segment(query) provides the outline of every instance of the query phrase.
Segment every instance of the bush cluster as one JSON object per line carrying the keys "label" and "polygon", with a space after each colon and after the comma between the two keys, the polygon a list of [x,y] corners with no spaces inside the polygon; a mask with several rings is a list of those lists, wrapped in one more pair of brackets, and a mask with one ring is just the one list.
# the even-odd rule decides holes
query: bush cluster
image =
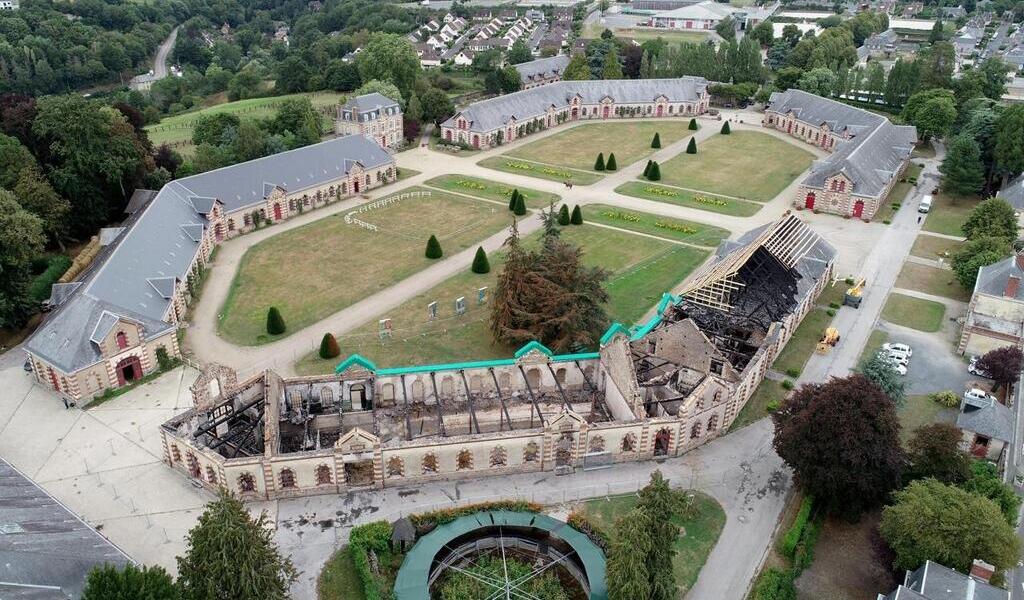
{"label": "bush cluster", "polygon": [[370,567],[369,552],[374,552],[378,558],[378,564],[386,564],[390,563],[392,527],[387,521],[378,521],[353,528],[350,533],[349,543],[350,551],[357,572],[363,587],[363,594],[366,600],[383,600],[390,597],[390,590],[381,589],[387,585]]}
{"label": "bush cluster", "polygon": [[533,512],[538,513],[543,511],[543,505],[523,500],[506,500],[471,504],[463,506],[436,510],[410,516],[411,521],[417,531],[417,535],[423,535],[439,525],[450,523],[460,517],[483,511],[504,510],[518,512]]}

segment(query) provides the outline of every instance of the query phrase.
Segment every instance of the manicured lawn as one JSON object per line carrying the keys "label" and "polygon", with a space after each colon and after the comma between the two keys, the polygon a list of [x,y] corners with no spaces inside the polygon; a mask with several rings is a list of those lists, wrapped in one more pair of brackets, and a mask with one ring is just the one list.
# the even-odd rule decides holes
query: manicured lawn
{"label": "manicured lawn", "polygon": [[[679,31],[664,29],[636,28],[612,28],[614,35],[619,38],[634,39],[641,42],[656,39],[660,37],[670,44],[683,42],[694,43],[702,43],[708,39],[708,35],[703,33]],[[606,26],[600,23],[591,23],[584,31],[582,38],[593,39],[598,38]]]}
{"label": "manicured lawn", "polygon": [[958,197],[943,193],[933,196],[933,204],[922,227],[923,230],[954,236],[963,237],[961,227],[970,211],[981,201],[979,197]]}
{"label": "manicured lawn", "polygon": [[818,306],[827,307],[834,303],[842,306],[846,292],[851,286],[843,280],[839,280],[832,284],[827,284],[816,302]]}
{"label": "manicured lawn", "polygon": [[320,574],[317,585],[318,600],[365,600],[365,595],[351,555],[347,545],[333,554],[328,560]]}
{"label": "manicured lawn", "polygon": [[671,121],[655,121],[623,120],[580,125],[510,150],[505,156],[584,170],[592,170],[598,153],[603,153],[606,161],[610,153],[615,153],[617,168],[622,168],[657,151],[650,146],[655,133],[659,133],[663,148],[693,133],[688,130],[689,119],[681,119]]}
{"label": "manicured lawn", "polygon": [[924,258],[935,260],[942,258],[948,263],[952,255],[963,247],[966,243],[924,234],[919,234],[911,250],[912,255]]}
{"label": "manicured lawn", "polygon": [[561,182],[571,182],[576,185],[589,185],[603,178],[594,172],[590,172],[572,169],[502,156],[493,156],[477,162],[480,166],[514,174]]}
{"label": "manicured lawn", "polygon": [[894,204],[901,204],[906,198],[908,193],[914,186],[908,179],[915,179],[919,176],[921,169],[917,164],[911,162],[908,166],[902,178],[894,185],[887,198],[879,209],[874,220],[881,222],[892,219],[897,209],[892,208]]}
{"label": "manicured lawn", "polygon": [[584,222],[599,223],[690,243],[710,247],[717,247],[721,240],[731,235],[728,230],[689,221],[669,218],[651,214],[620,209],[612,206],[600,204],[593,204],[582,207]]}
{"label": "manicured lawn", "polygon": [[[431,234],[437,235],[446,254],[451,255],[501,230],[509,222],[506,212],[492,204],[436,191],[429,198],[411,199],[359,214],[360,219],[378,226],[381,231],[373,232],[345,222],[343,214],[336,214],[272,237],[249,249],[242,260],[230,293],[221,310],[220,335],[233,342],[248,345],[260,344],[284,336],[269,336],[265,330],[266,313],[270,306],[278,306],[289,329],[284,335],[314,323],[339,310],[426,267],[431,261],[424,257],[425,244]],[[421,189],[408,188],[395,193]]]}
{"label": "manicured lawn", "polygon": [[[353,353],[362,354],[383,367],[509,357],[515,349],[494,344],[488,327],[489,304],[479,305],[476,300],[478,288],[487,287],[492,292],[503,259],[500,252],[490,254],[491,273],[480,275],[466,270],[405,303],[382,317],[392,318],[394,338],[384,344],[377,339],[377,318],[339,338],[343,356]],[[641,319],[660,299],[662,294],[677,285],[706,258],[708,252],[672,243],[584,224],[563,229],[562,237],[582,247],[585,265],[601,267],[613,271],[605,286],[611,298],[607,308],[609,318],[630,325]],[[300,360],[295,369],[302,374],[330,372],[340,359],[323,360],[313,353]],[[461,296],[466,298],[468,312],[460,317],[454,314],[454,300]],[[427,305],[433,301],[438,302],[438,320],[428,322]],[[526,243],[535,244],[538,235],[529,237]]]}
{"label": "manicured lawn", "polygon": [[901,427],[900,437],[904,444],[913,436],[914,430],[921,426],[937,422],[946,422],[951,423],[955,422],[956,409],[947,409],[931,399],[926,395],[907,395],[904,404],[897,409]]}
{"label": "manicured lawn", "polygon": [[970,292],[961,286],[953,271],[930,266],[907,262],[903,267],[896,281],[896,287],[914,290],[937,296],[941,296],[963,301],[968,301],[970,297]]}
{"label": "manicured lawn", "polygon": [[[507,185],[469,176],[459,175],[443,175],[426,181],[426,185],[457,193],[469,195],[489,200],[500,201],[507,204],[514,187]],[[559,204],[561,198],[556,194],[520,187],[519,192],[524,195],[527,206],[533,208],[546,208],[552,203]]]}
{"label": "manicured lawn", "polygon": [[[725,524],[726,516],[720,505],[711,497],[699,492],[691,491],[674,491],[679,495],[681,500],[687,495],[693,495],[693,504],[688,515],[676,514],[671,522],[679,527],[680,535],[672,542],[676,552],[673,561],[673,569],[678,590],[678,597],[682,598],[695,582],[711,551],[715,545]],[[635,494],[607,498],[591,500],[583,503],[582,510],[593,523],[614,538],[614,522],[636,507],[637,498]]]}
{"label": "manicured lawn", "polygon": [[946,307],[940,303],[895,293],[892,293],[887,300],[881,316],[886,321],[896,324],[927,332],[934,332],[940,330]]}
{"label": "manicured lawn", "polygon": [[731,425],[729,431],[734,431],[758,421],[769,414],[767,407],[771,402],[781,403],[788,392],[779,381],[764,379],[758,386],[754,393],[748,400]]}
{"label": "manicured lawn", "polygon": [[888,333],[878,329],[876,329],[871,332],[868,340],[858,360],[858,364],[875,354],[881,349],[882,345],[888,341],[889,337]]}
{"label": "manicured lawn", "polygon": [[824,309],[817,308],[809,311],[805,317],[772,365],[774,370],[784,373],[790,369],[801,370],[814,351],[825,330],[830,324],[832,319]]}
{"label": "manicured lawn", "polygon": [[758,203],[717,197],[713,195],[660,185],[647,182],[634,182],[626,182],[616,188],[616,192],[643,199],[667,203],[734,216],[751,216],[760,210],[762,205]]}
{"label": "manicured lawn", "polygon": [[813,154],[791,143],[760,132],[748,131],[737,131],[729,135],[716,135],[698,144],[697,154],[693,155],[684,152],[662,164],[660,170],[663,183],[677,186],[763,202],[770,201],[791,183],[800,174],[809,167],[814,158]]}

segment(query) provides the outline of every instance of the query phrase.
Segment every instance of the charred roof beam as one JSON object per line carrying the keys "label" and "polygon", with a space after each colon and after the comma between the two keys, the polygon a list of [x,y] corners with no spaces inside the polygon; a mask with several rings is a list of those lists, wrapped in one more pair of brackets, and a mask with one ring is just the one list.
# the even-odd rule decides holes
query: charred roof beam
{"label": "charred roof beam", "polygon": [[[492,376],[492,379],[495,386],[495,389],[501,404],[502,413],[499,414],[499,432],[502,427],[501,422],[502,424],[501,414],[503,414],[505,420],[508,424],[510,430],[515,430],[503,395],[497,378],[493,368],[489,367],[488,370]],[[532,412],[531,414],[531,421],[532,419]]]}
{"label": "charred roof beam", "polygon": [[477,434],[479,434],[480,430],[476,415],[471,391],[466,378],[464,370],[460,369],[459,371],[467,397],[467,403],[470,414],[470,430],[475,429]]}

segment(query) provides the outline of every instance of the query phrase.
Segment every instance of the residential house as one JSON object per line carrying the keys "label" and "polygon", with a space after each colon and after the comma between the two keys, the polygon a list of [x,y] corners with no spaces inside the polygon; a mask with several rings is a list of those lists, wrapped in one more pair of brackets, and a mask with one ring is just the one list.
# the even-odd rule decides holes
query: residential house
{"label": "residential house", "polygon": [[[1006,93],[1002,96],[1002,100],[1005,102],[1019,103],[1024,101],[1024,77],[1013,77],[1006,83]],[[1024,210],[1018,210],[1018,212],[1024,212]]]}
{"label": "residential house", "polygon": [[864,40],[863,47],[869,56],[874,57],[882,56],[889,58],[894,57],[899,45],[899,38],[895,30],[890,28],[882,32],[870,36]]}
{"label": "residential house", "polygon": [[1004,449],[1012,439],[1014,424],[1013,412],[993,396],[987,395],[981,398],[965,395],[962,399],[956,425],[961,431],[960,449],[977,458],[998,462]]}
{"label": "residential house", "polygon": [[456,65],[461,66],[469,66],[473,64],[473,60],[476,53],[469,49],[460,51],[452,58],[452,62]]}
{"label": "residential house", "polygon": [[399,103],[379,93],[374,92],[352,98],[338,107],[336,131],[339,135],[360,135],[376,141],[384,148],[396,149],[404,144],[403,129],[403,114]]}
{"label": "residential house", "polygon": [[1010,345],[1024,347],[1024,286],[1020,285],[1024,277],[1024,254],[1017,254],[996,263],[980,268],[968,309],[958,346],[958,353],[980,356],[994,349]]}
{"label": "residential house", "polygon": [[879,594],[876,600],[1010,600],[1010,595],[1007,590],[994,586],[989,583],[995,569],[991,564],[975,559],[968,576],[930,560],[914,571],[907,571],[903,583],[888,595]]}

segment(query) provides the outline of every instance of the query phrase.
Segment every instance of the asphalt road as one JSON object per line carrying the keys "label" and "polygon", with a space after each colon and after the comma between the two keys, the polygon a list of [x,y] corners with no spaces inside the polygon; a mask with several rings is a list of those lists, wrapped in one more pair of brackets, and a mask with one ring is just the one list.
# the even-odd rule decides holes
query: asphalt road
{"label": "asphalt road", "polygon": [[175,27],[168,37],[158,48],[154,61],[153,69],[155,79],[161,79],[168,75],[167,63],[167,59],[174,46],[179,27]]}

